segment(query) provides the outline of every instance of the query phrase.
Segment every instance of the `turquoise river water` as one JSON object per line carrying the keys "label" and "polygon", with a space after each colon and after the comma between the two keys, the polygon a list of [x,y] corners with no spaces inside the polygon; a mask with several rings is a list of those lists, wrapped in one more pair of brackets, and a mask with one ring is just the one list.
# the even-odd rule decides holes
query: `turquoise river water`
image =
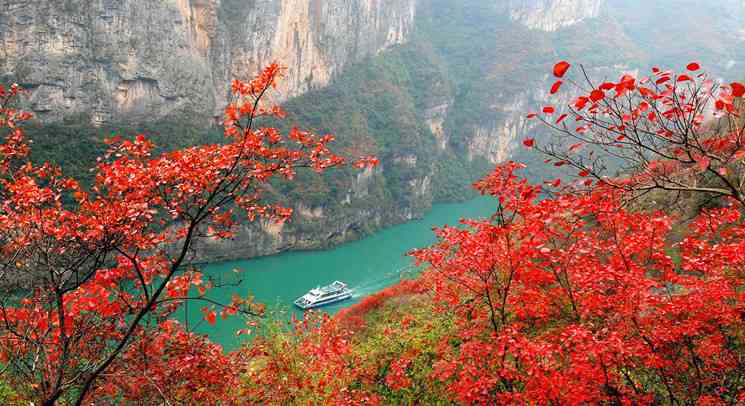
{"label": "turquoise river water", "polygon": [[[399,281],[401,277],[416,271],[412,259],[405,255],[409,250],[429,246],[436,240],[431,228],[444,225],[456,225],[461,218],[482,218],[493,213],[495,206],[494,199],[481,197],[467,202],[436,205],[424,218],[387,228],[359,241],[350,242],[329,250],[292,252],[250,260],[225,262],[206,265],[204,271],[225,286],[209,290],[208,298],[228,303],[233,295],[254,295],[256,301],[267,305],[268,309],[278,313],[278,317],[289,319],[291,314],[301,315],[301,311],[293,307],[292,302],[312,288],[339,280],[348,284],[354,291],[354,297],[349,300],[323,307],[324,311],[333,313],[358,301],[365,296],[376,292]],[[228,350],[236,348],[242,340],[250,339],[250,336],[236,336],[235,331],[245,328],[245,321],[238,317],[231,317],[226,320],[218,319],[216,326],[209,326],[203,319],[199,309],[205,305],[193,301],[181,314],[181,319],[187,319],[192,330],[208,334],[212,340],[222,345]],[[242,270],[236,274],[235,269]]]}

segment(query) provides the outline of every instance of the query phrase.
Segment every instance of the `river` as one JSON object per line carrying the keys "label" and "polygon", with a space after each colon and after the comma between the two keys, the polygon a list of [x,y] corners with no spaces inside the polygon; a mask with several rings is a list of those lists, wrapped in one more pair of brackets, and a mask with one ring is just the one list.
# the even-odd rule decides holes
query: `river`
{"label": "river", "polygon": [[[244,297],[249,294],[254,295],[257,302],[263,303],[286,319],[292,314],[301,315],[300,311],[292,306],[292,301],[312,288],[339,280],[348,284],[355,291],[353,299],[324,307],[324,311],[333,313],[358,301],[363,297],[396,283],[406,273],[416,272],[412,259],[405,255],[409,250],[429,246],[436,240],[431,228],[446,225],[456,225],[461,218],[476,218],[485,217],[493,213],[495,205],[493,199],[482,197],[467,202],[435,205],[424,218],[387,228],[361,240],[350,242],[329,250],[319,251],[297,251],[249,260],[224,262],[207,265],[204,270],[209,276],[225,285],[209,290],[208,298],[227,303],[235,293]],[[199,309],[205,305],[193,302],[181,311],[181,319],[187,319],[192,330],[208,334],[212,340],[224,346],[227,351],[233,349],[250,336],[237,337],[235,332],[245,327],[245,322],[239,317],[231,317],[224,321],[219,318],[215,326],[209,326],[203,319]]]}

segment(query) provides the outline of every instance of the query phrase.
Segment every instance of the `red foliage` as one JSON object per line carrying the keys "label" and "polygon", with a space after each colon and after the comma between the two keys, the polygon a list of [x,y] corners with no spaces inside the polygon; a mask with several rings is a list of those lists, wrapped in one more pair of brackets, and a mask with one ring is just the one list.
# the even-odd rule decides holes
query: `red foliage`
{"label": "red foliage", "polygon": [[561,87],[563,83],[561,80],[557,80],[552,86],[550,90],[550,94],[552,94],[552,95],[558,92]]}
{"label": "red foliage", "polygon": [[[161,391],[159,401],[167,402],[187,388],[215,388],[218,396],[231,381],[227,363],[219,348],[165,320],[186,300],[209,301],[203,312],[209,325],[216,323],[216,307],[221,307],[223,315],[260,313],[261,309],[240,297],[228,304],[211,302],[203,295],[209,284],[202,281],[201,274],[190,266],[195,240],[229,238],[242,217],[250,221],[260,217],[279,222],[289,220],[291,209],[262,202],[263,185],[274,177],[292,180],[298,167],[309,167],[319,172],[345,162],[327,148],[333,137],[294,129],[284,136],[276,128],[255,128],[255,120],[261,116],[284,117],[280,107],[265,104],[263,97],[281,75],[281,69],[274,63],[249,82],[233,81],[234,102],[225,108],[225,143],[196,146],[155,155],[153,143],[141,134],[131,139],[111,138],[108,153],[97,162],[95,184],[87,190],[49,164],[36,166],[28,160],[28,148],[18,124],[31,116],[10,107],[19,87],[0,88],[0,125],[7,133],[0,149],[0,245],[3,259],[0,286],[9,291],[0,302],[0,356],[5,380],[33,387],[32,396],[41,404],[53,404],[62,398],[80,406],[87,399],[105,399],[109,396],[135,397],[143,391]],[[358,165],[376,165],[377,159],[365,156]],[[211,403],[212,394],[206,394],[204,402]],[[193,286],[200,294],[191,296]]]}
{"label": "red foliage", "polygon": [[249,383],[239,394],[239,403],[244,404],[281,405],[293,404],[324,405],[376,405],[381,402],[378,396],[363,389],[354,388],[352,384],[363,387],[371,385],[375,378],[374,373],[358,368],[363,363],[353,355],[351,349],[351,333],[340,327],[337,321],[326,314],[307,311],[302,320],[293,320],[293,329],[290,337],[284,337],[279,341],[258,337],[256,341],[240,355],[246,358],[246,363],[261,362],[261,368],[249,369],[246,378]]}
{"label": "red foliage", "polygon": [[[745,95],[745,85],[735,82],[728,85],[719,85],[705,72],[693,74],[701,69],[699,63],[693,62],[686,66],[687,73],[679,74],[654,67],[650,75],[637,78],[629,74],[621,74],[618,80],[594,84],[585,70],[580,76],[585,86],[571,80],[566,80],[578,95],[558,120],[537,116],[551,131],[553,137],[537,144],[533,148],[598,180],[629,192],[644,193],[653,189],[668,191],[692,192],[731,197],[745,204],[745,197],[738,182],[727,176],[729,166],[736,165],[745,152],[745,127],[740,119],[742,104],[735,101]],[[703,187],[694,179],[699,172],[705,172],[714,179],[712,186]],[[629,176],[618,179],[609,178],[608,167],[619,167]],[[576,145],[591,145],[582,152],[565,147],[570,143]],[[555,83],[549,91],[553,95],[560,90]],[[572,125],[564,120],[571,115],[574,119]],[[552,106],[546,113],[555,113]],[[613,166],[608,162],[612,155]]]}
{"label": "red foliage", "polygon": [[[333,318],[312,312],[293,322],[291,335],[262,336],[235,357],[224,357],[220,348],[168,319],[184,300],[202,300],[209,283],[187,265],[196,238],[229,238],[240,216],[286,221],[291,210],[261,202],[261,185],[277,176],[292,180],[299,166],[321,171],[344,163],[326,147],[334,138],[293,129],[286,137],[273,128],[253,128],[256,116],[285,116],[281,109],[260,102],[282,71],[274,64],[249,83],[234,81],[232,88],[237,100],[226,108],[225,144],[200,146],[154,155],[154,145],[142,135],[131,140],[111,139],[109,153],[97,163],[95,184],[87,190],[49,164],[37,166],[27,161],[28,149],[18,124],[31,117],[10,106],[19,89],[0,87],[0,125],[7,133],[0,150],[0,238],[2,286],[18,289],[0,301],[0,359],[7,382],[29,386],[39,404],[52,404],[61,399],[80,405],[88,400],[166,403],[175,402],[281,404],[378,404],[383,400],[370,388],[398,391],[412,387],[412,363],[421,353],[411,349],[387,363],[387,373],[357,368],[365,364],[353,350],[354,334],[371,310],[413,294],[430,293],[437,311],[454,321],[438,344],[431,379],[444,385],[453,401],[469,404],[734,404],[745,401],[745,227],[742,190],[728,179],[730,167],[745,157],[742,125],[708,133],[702,114],[709,101],[727,120],[739,116],[738,98],[745,95],[745,86],[736,82],[718,89],[702,73],[692,77],[654,68],[651,79],[628,76],[586,90],[569,107],[579,126],[568,128],[565,113],[549,125],[576,138],[563,154],[546,148],[556,166],[574,166],[587,188],[543,196],[539,186],[517,176],[522,164],[506,162],[474,186],[482,193],[496,197],[496,211],[489,219],[463,220],[464,228],[446,227],[437,230],[438,244],[411,253],[427,269],[420,278],[402,282],[365,299]],[[677,219],[664,213],[632,211],[624,203],[628,191],[655,187],[717,194],[722,207],[704,210],[681,232],[672,233]],[[577,155],[595,153],[590,145],[631,153],[619,156],[641,160],[632,176],[616,179],[604,177]],[[261,313],[250,301],[238,298],[227,304],[212,303],[201,310],[208,324],[216,323],[218,306],[223,315]],[[703,171],[724,184],[720,190],[680,183]],[[553,68],[555,77],[564,77],[571,65],[562,61]],[[365,156],[357,165],[375,165],[378,160]],[[529,137],[523,144],[538,149],[536,141]],[[633,150],[661,146],[634,156]],[[553,115],[555,107],[545,106],[542,112]],[[690,63],[687,71],[698,71],[698,63]],[[562,82],[556,82],[550,92],[559,92]]]}
{"label": "red foliage", "polygon": [[603,186],[587,194],[560,194],[551,199],[538,200],[538,188],[514,175],[521,165],[511,163],[498,167],[493,174],[477,184],[479,191],[499,198],[498,210],[490,220],[465,221],[469,229],[444,228],[437,231],[440,243],[412,254],[430,267],[423,277],[434,286],[435,298],[443,312],[452,312],[458,326],[457,334],[442,341],[433,377],[447,384],[454,400],[470,404],[651,404],[661,398],[672,403],[694,403],[714,400],[732,403],[745,392],[742,355],[745,348],[745,272],[745,223],[741,219],[739,204],[703,213],[672,249],[680,253],[680,264],[676,264],[668,251],[673,219],[661,212],[641,213],[624,210],[619,190]]}
{"label": "red foliage", "polygon": [[562,61],[557,63],[554,67],[553,72],[554,76],[560,78],[564,76],[571,66],[568,62],[564,61]]}
{"label": "red foliage", "polygon": [[[177,322],[169,320],[164,322],[146,338],[136,340],[136,344],[123,354],[113,371],[98,389],[96,397],[108,396],[113,399],[119,399],[141,404],[151,403],[158,404],[166,400],[173,404],[218,404],[229,400],[229,395],[239,382],[237,372],[240,368],[231,357],[224,355],[221,347],[210,342],[205,338],[185,331]],[[137,365],[147,365],[147,369],[141,370],[131,367]]]}
{"label": "red foliage", "polygon": [[[412,252],[418,263],[428,266],[420,278],[391,287],[340,313],[333,323],[298,330],[301,344],[327,355],[330,361],[321,368],[313,356],[303,361],[327,383],[332,374],[356,388],[379,388],[375,371],[349,371],[348,365],[359,365],[348,347],[349,331],[363,328],[366,314],[411,293],[431,293],[438,317],[454,321],[434,348],[432,380],[444,386],[452,401],[467,404],[741,404],[745,399],[745,230],[742,191],[736,188],[719,193],[723,207],[704,211],[682,231],[672,232],[679,220],[660,211],[630,211],[625,201],[636,187],[662,186],[666,189],[711,192],[705,189],[686,189],[683,176],[705,171],[727,177],[727,166],[744,157],[741,125],[721,134],[706,128],[701,110],[711,100],[728,120],[738,114],[735,98],[742,96],[737,83],[715,92],[705,75],[677,75],[654,67],[652,78],[637,79],[627,74],[586,91],[568,107],[579,125],[569,128],[563,114],[553,123],[540,116],[540,120],[574,138],[564,154],[545,148],[555,166],[573,166],[584,180],[558,193],[541,195],[541,185],[534,185],[516,175],[525,166],[512,162],[501,165],[474,186],[483,194],[497,198],[496,211],[489,219],[461,221],[466,228],[445,227],[436,231],[440,241],[434,246]],[[274,403],[291,401],[293,391],[310,386],[320,402],[339,401],[324,397],[343,390],[306,382],[286,370],[293,361],[264,352],[272,367],[258,399],[271,399]],[[386,366],[385,391],[415,390],[412,365],[421,352],[410,350],[376,364]],[[595,151],[616,149],[643,170],[624,178],[604,178],[592,164]],[[571,66],[563,61],[553,69],[556,77],[563,77]],[[538,149],[534,138],[526,138],[523,145]],[[408,323],[389,327],[391,335]],[[542,112],[553,115],[555,107],[545,106]],[[701,68],[693,62],[687,68],[692,72]],[[638,156],[632,155],[635,147],[645,150]],[[559,188],[560,179],[546,183]],[[660,159],[647,160],[655,152]]]}
{"label": "red foliage", "polygon": [[393,361],[390,366],[385,378],[385,383],[390,389],[395,391],[410,387],[412,382],[407,373],[407,369],[412,361],[412,358],[417,354],[408,354]]}
{"label": "red foliage", "polygon": [[365,325],[364,320],[365,315],[377,309],[391,299],[404,297],[408,295],[421,293],[427,289],[419,279],[406,279],[381,291],[365,297],[360,302],[342,310],[334,317],[342,326],[353,331],[362,329]]}

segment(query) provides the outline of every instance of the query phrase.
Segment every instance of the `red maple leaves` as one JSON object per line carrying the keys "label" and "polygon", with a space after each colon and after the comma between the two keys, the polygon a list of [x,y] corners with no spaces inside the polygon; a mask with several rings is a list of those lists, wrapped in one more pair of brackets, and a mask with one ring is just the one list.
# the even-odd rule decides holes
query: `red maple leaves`
{"label": "red maple leaves", "polygon": [[[287,136],[272,128],[257,128],[254,121],[261,116],[284,117],[281,107],[266,104],[263,96],[276,84],[282,70],[274,63],[249,82],[233,81],[235,100],[225,109],[225,143],[155,153],[155,145],[142,134],[130,139],[113,138],[107,141],[110,150],[96,163],[94,184],[88,189],[63,176],[59,169],[47,164],[37,166],[27,160],[28,147],[18,124],[31,117],[10,107],[19,87],[0,88],[0,127],[6,130],[5,142],[0,147],[0,244],[3,258],[0,286],[6,291],[0,304],[0,354],[8,382],[30,385],[32,400],[49,405],[63,398],[71,404],[82,404],[90,399],[142,399],[174,400],[200,384],[214,393],[190,398],[213,404],[236,377],[220,348],[187,332],[168,318],[186,300],[208,301],[202,312],[208,324],[215,324],[219,308],[223,316],[239,313],[246,315],[261,314],[261,307],[240,298],[228,304],[211,302],[203,295],[209,285],[192,265],[194,244],[198,239],[230,238],[240,218],[251,220],[261,217],[275,221],[286,221],[292,213],[291,209],[262,201],[263,185],[275,178],[293,179],[297,168],[308,167],[320,172],[346,162],[327,147],[334,137],[293,129]],[[374,157],[363,157],[356,165],[362,167],[378,164]]]}
{"label": "red maple leaves", "polygon": [[561,78],[564,76],[571,66],[568,62],[564,61],[560,61],[554,66],[553,73],[557,78]]}
{"label": "red maple leaves", "polygon": [[[273,64],[251,81],[231,84],[236,100],[225,109],[225,144],[197,146],[159,154],[146,136],[109,140],[110,150],[97,164],[95,184],[86,189],[53,166],[31,164],[20,124],[31,117],[10,106],[20,89],[0,87],[0,123],[7,133],[0,149],[0,248],[4,257],[0,277],[5,294],[0,302],[0,357],[6,382],[31,389],[30,396],[42,405],[62,400],[76,405],[92,400],[150,403],[379,404],[386,395],[438,388],[449,400],[469,404],[694,404],[734,404],[745,400],[745,271],[745,222],[742,216],[743,193],[734,177],[745,154],[737,99],[745,95],[745,86],[735,83],[717,88],[693,62],[681,76],[654,67],[651,77],[638,79],[627,74],[583,91],[556,120],[543,122],[572,139],[564,149],[547,149],[527,137],[522,144],[549,155],[553,165],[574,167],[582,181],[550,195],[519,176],[522,164],[506,162],[474,186],[483,194],[495,197],[495,212],[487,219],[463,220],[461,226],[437,229],[438,244],[411,253],[426,268],[423,274],[370,297],[335,318],[312,312],[293,322],[290,334],[263,334],[250,346],[230,356],[204,338],[190,333],[169,317],[186,299],[206,302],[202,312],[208,325],[232,314],[256,315],[264,310],[246,298],[218,304],[203,296],[211,284],[190,264],[194,241],[203,238],[229,238],[240,218],[287,221],[292,210],[263,201],[262,185],[275,178],[293,179],[300,166],[320,171],[345,163],[327,147],[334,137],[294,129],[284,136],[275,128],[255,128],[254,121],[259,116],[284,117],[280,107],[263,104],[262,96],[274,86],[282,70]],[[396,351],[378,351],[384,358],[368,360],[355,348],[365,328],[365,315],[404,295],[428,300],[438,320],[447,320],[447,329],[429,328]],[[632,209],[626,200],[654,188],[714,195],[720,200],[685,225],[662,211]],[[602,174],[596,151],[610,151],[634,164],[628,175],[612,178]],[[383,330],[388,343],[422,319],[405,317]],[[728,125],[725,131],[714,131],[703,117],[709,102]],[[567,61],[556,64],[553,74],[562,79],[571,67]],[[362,157],[355,166],[376,165],[375,157]],[[563,81],[556,81],[549,93],[563,91]],[[555,106],[545,106],[544,115],[556,113]],[[709,183],[702,186],[695,176],[703,174]],[[558,179],[545,184],[560,187]]]}
{"label": "red maple leaves", "polygon": [[[534,138],[524,138],[523,145],[549,154],[555,166],[573,166],[582,180],[568,184],[561,192],[546,194],[541,185],[533,185],[518,175],[525,165],[509,161],[474,185],[482,194],[494,196],[496,209],[490,218],[463,220],[461,226],[437,228],[438,244],[411,253],[425,269],[420,277],[381,292],[344,311],[328,325],[336,328],[303,330],[305,339],[323,340],[328,351],[337,347],[329,337],[343,337],[345,355],[327,363],[321,375],[326,383],[331,371],[373,400],[383,393],[391,399],[416,399],[434,394],[462,404],[736,404],[745,400],[743,357],[745,350],[745,230],[739,189],[720,194],[720,208],[704,210],[689,225],[659,210],[641,210],[627,204],[641,185],[649,186],[666,179],[683,189],[691,173],[716,172],[728,177],[734,160],[743,158],[740,123],[722,135],[705,126],[699,109],[709,97],[698,100],[690,95],[708,86],[705,76],[678,75],[655,68],[653,78],[639,79],[626,75],[580,94],[557,124],[574,114],[578,127],[548,125],[573,135],[564,152],[540,147]],[[410,318],[382,326],[385,336],[405,337],[395,344],[401,351],[365,364],[353,345],[365,345],[367,316],[390,304],[411,300],[412,295],[431,301],[433,319],[447,322],[448,329],[427,328],[423,336],[407,337]],[[630,143],[650,140],[638,134],[657,137],[658,153],[667,158],[644,161],[640,171],[613,178],[601,175],[601,162],[592,159],[594,153],[619,147],[619,158]],[[263,372],[265,391],[259,399],[282,403],[266,388],[280,386],[301,396],[328,395],[280,366],[299,362],[264,353],[274,363]],[[730,104],[738,86],[730,86],[715,95]],[[696,143],[685,144],[675,128],[697,131],[687,133]],[[564,77],[570,66],[562,62],[555,69],[556,76]],[[351,363],[367,366],[353,372],[345,368]],[[313,365],[318,359],[305,355],[302,363]],[[558,189],[563,183],[558,179],[544,182]],[[688,71],[699,71],[699,65],[691,62]],[[357,332],[364,337],[359,341],[347,332]],[[542,111],[548,115],[556,111],[552,105]]]}
{"label": "red maple leaves", "polygon": [[739,382],[745,372],[742,367],[745,297],[741,289],[745,281],[745,274],[735,270],[745,265],[745,227],[737,205],[702,213],[679,244],[669,245],[674,219],[660,212],[644,213],[626,211],[621,205],[621,192],[606,186],[584,195],[564,194],[539,201],[538,188],[518,178],[514,172],[522,167],[510,162],[476,185],[482,193],[493,195],[500,201],[492,219],[464,221],[468,229],[444,228],[437,231],[441,241],[431,248],[415,251],[413,255],[430,269],[422,276],[434,285],[435,300],[458,321],[457,344],[450,336],[443,341],[433,376],[447,384],[454,400],[470,404],[554,403],[579,404],[610,402],[651,404],[659,397],[685,403],[701,401],[708,396],[733,400],[745,390]]}

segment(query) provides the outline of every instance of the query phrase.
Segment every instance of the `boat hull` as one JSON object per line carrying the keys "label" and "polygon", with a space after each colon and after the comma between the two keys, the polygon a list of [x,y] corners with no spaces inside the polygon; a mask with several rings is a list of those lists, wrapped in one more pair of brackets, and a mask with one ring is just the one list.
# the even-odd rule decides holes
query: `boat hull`
{"label": "boat hull", "polygon": [[332,298],[312,303],[303,305],[296,302],[294,304],[299,308],[306,310],[319,307],[325,306],[352,298],[352,293],[351,292]]}

